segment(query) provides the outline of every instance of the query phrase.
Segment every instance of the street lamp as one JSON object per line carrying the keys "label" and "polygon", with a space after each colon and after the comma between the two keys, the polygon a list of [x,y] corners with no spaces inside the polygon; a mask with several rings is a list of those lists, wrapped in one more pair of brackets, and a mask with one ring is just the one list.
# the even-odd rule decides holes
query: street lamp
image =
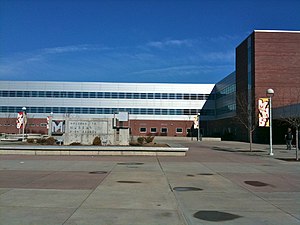
{"label": "street lamp", "polygon": [[272,141],[272,98],[274,95],[274,90],[270,88],[271,89],[267,89],[266,93],[269,98],[269,118],[270,134],[270,150],[269,155],[271,156],[275,155],[273,154]]}
{"label": "street lamp", "polygon": [[200,141],[200,113],[198,113],[197,117],[198,115],[198,136],[197,140]]}
{"label": "street lamp", "polygon": [[23,117],[22,132],[22,138],[23,136],[22,141],[25,141],[25,128],[27,120],[26,115],[26,107],[22,107]]}

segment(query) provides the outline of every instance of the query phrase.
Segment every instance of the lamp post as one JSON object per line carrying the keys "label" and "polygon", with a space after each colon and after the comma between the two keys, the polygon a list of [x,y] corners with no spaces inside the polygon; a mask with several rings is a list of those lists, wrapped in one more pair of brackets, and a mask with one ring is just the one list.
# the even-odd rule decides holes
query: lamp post
{"label": "lamp post", "polygon": [[197,140],[200,141],[200,113],[197,114],[198,118],[198,136]]}
{"label": "lamp post", "polygon": [[274,90],[270,88],[271,89],[267,89],[266,93],[269,98],[269,118],[270,134],[270,150],[269,155],[272,156],[274,155],[272,145],[272,98],[274,95]]}
{"label": "lamp post", "polygon": [[23,117],[22,132],[22,139],[23,143],[25,140],[25,128],[27,120],[26,115],[26,107],[22,107]]}

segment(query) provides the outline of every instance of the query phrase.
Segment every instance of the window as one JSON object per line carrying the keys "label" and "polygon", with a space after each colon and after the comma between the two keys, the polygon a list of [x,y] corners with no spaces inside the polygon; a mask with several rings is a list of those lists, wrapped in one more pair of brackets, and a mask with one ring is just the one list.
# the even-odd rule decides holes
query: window
{"label": "window", "polygon": [[146,133],[147,129],[145,127],[141,127],[140,129],[140,133]]}
{"label": "window", "polygon": [[165,133],[164,134],[168,133],[168,128],[163,127],[162,129],[161,127],[161,133]]}
{"label": "window", "polygon": [[157,128],[153,127],[155,128],[152,127],[150,130],[151,133],[156,133],[157,132]]}
{"label": "window", "polygon": [[89,92],[83,92],[82,95],[83,98],[89,98]]}
{"label": "window", "polygon": [[176,133],[182,133],[183,131],[183,129],[181,128],[176,128]]}
{"label": "window", "polygon": [[90,98],[96,98],[96,92],[90,92]]}

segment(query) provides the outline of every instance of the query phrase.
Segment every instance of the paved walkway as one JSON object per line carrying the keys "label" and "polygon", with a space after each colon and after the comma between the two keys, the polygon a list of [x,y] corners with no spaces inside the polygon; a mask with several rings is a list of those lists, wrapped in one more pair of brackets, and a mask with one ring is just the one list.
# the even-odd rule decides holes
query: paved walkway
{"label": "paved walkway", "polygon": [[300,224],[300,162],[279,160],[274,158],[293,159],[296,151],[286,151],[283,146],[274,146],[275,157],[268,156],[268,145],[253,145],[253,152],[248,152],[249,144],[236,142],[202,142],[180,141],[181,144],[190,148],[186,157],[142,157],[132,156],[128,157],[96,156],[36,156],[0,155],[0,224],[6,225],[15,224],[67,224],[132,225],[159,225],[210,224],[259,224],[286,225]]}

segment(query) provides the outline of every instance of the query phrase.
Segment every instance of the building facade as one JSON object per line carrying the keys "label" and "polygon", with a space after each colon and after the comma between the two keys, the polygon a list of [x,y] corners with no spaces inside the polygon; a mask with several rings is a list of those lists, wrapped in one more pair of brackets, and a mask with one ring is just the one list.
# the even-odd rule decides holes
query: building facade
{"label": "building facade", "polygon": [[186,136],[187,136],[193,123],[195,116],[199,113],[209,96],[214,84],[182,84],[126,83],[104,83],[82,82],[39,82],[1,81],[0,86],[0,132],[7,133],[18,133],[19,131],[16,127],[16,123],[17,113],[21,111],[25,106],[28,117],[28,122],[26,127],[26,131],[32,133],[47,133],[47,117],[51,115],[56,120],[62,120],[67,117],[86,118],[113,118],[114,114],[121,112],[129,112],[129,121],[127,125],[131,128],[132,135],[136,136],[143,135]]}
{"label": "building facade", "polygon": [[282,143],[286,126],[282,123],[283,119],[289,117],[300,118],[300,31],[270,31],[256,30],[247,37],[236,49],[236,70],[216,84],[162,84],[140,83],[118,83],[32,82],[0,81],[0,132],[9,133],[17,133],[16,122],[17,113],[25,106],[28,114],[28,121],[27,132],[36,133],[47,133],[47,123],[46,118],[53,112],[53,119],[62,120],[67,117],[90,118],[113,118],[114,113],[123,112],[128,112],[130,116],[128,124],[133,136],[150,135],[177,136],[187,136],[191,134],[195,117],[200,113],[200,126],[204,136],[217,136],[229,140],[249,141],[249,130],[254,128],[253,137],[255,142],[268,142],[269,134],[269,128],[258,127],[258,98],[266,97],[266,90],[272,88],[276,94],[272,97],[274,128],[274,142]]}
{"label": "building facade", "polygon": [[[231,75],[216,84],[214,91],[216,94],[215,105],[216,103],[216,113],[215,118],[210,118],[205,126],[208,134],[212,135],[229,136],[234,140],[249,140],[249,129],[255,128],[253,133],[255,142],[269,142],[269,128],[262,127],[258,127],[258,99],[266,97],[266,90],[272,88],[275,93],[272,98],[272,102],[274,125],[273,130],[274,142],[280,143],[284,142],[284,133],[289,125],[283,123],[287,117],[292,116],[296,118],[300,118],[300,112],[299,108],[300,100],[300,31],[272,31],[257,30],[248,36],[236,49],[236,65],[235,78]],[[231,114],[225,114],[221,119],[219,115],[222,111],[219,106],[227,101],[226,99],[231,99],[233,109]],[[227,88],[233,90],[233,93],[218,94],[218,87],[223,86],[224,84]],[[235,86],[235,90],[230,87]],[[231,82],[224,82],[227,80]]]}

